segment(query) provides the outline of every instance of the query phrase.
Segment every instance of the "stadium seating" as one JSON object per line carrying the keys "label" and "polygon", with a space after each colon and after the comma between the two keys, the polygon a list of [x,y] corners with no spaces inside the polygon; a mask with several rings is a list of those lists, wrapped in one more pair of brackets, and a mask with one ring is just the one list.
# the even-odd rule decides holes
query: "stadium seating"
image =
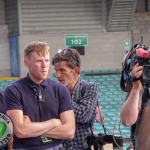
{"label": "stadium seating", "polygon": [[10,77],[8,78],[0,78],[0,90],[4,90],[8,85],[18,79],[18,77]]}

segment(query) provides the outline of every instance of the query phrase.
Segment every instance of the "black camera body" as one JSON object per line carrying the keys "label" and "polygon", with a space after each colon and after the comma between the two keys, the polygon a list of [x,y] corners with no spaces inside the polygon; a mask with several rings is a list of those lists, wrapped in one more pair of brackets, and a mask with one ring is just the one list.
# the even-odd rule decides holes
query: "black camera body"
{"label": "black camera body", "polygon": [[123,147],[123,140],[121,136],[114,136],[111,134],[99,134],[97,135],[93,135],[88,137],[88,143],[91,148],[92,144],[94,146],[94,150],[99,150],[99,149],[101,150],[103,146],[104,145],[108,143],[112,143],[113,145],[113,147],[119,147],[117,146],[122,147]]}
{"label": "black camera body", "polygon": [[105,135],[104,138],[107,143],[112,143],[113,145],[113,147],[118,147],[118,145],[121,147],[123,147],[123,140],[121,136],[114,136],[110,134],[109,135]]}
{"label": "black camera body", "polygon": [[[150,52],[149,48],[144,45],[140,43],[137,44],[136,43],[126,55],[125,54],[124,60],[122,64],[122,68],[120,82],[120,86],[122,90],[122,91],[126,92],[130,92],[132,88],[132,82],[139,80],[141,80],[142,86],[143,84],[143,88],[142,101],[142,105],[147,106],[150,95]],[[138,62],[140,66],[143,66],[142,72],[143,72],[141,77],[140,78],[136,78],[132,73],[133,68]]]}
{"label": "black camera body", "polygon": [[136,55],[134,58],[134,64],[139,63],[139,65],[143,66],[143,70],[141,71],[143,71],[142,75],[142,79],[141,77],[143,83],[150,83],[150,51],[146,49],[144,49],[146,53],[147,52],[148,55],[147,58],[144,58]]}
{"label": "black camera body", "polygon": [[[132,88],[132,82],[140,79],[142,83],[146,83],[150,84],[150,52],[149,48],[144,45],[140,43],[134,45],[133,46],[129,52],[128,50],[128,52],[125,56],[122,63],[121,77],[120,80],[120,86],[122,90],[122,91],[126,92],[130,92]],[[132,71],[133,68],[135,64],[136,64],[139,63],[139,65],[143,66],[143,72],[142,77],[138,78],[138,79],[133,76]]]}
{"label": "black camera body", "polygon": [[143,70],[142,79],[144,83],[146,83],[150,84],[150,62],[147,63],[143,65]]}

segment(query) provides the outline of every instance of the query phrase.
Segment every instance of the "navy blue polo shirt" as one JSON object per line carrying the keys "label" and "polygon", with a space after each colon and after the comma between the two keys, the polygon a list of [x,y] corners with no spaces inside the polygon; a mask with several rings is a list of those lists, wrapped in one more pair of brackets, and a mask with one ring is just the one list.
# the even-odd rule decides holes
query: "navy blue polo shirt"
{"label": "navy blue polo shirt", "polygon": [[[6,110],[9,110],[18,109],[23,111],[23,114],[28,115],[32,122],[39,122],[41,118],[40,117],[39,105],[36,99],[36,95],[33,89],[33,87],[37,85],[33,82],[33,80],[32,82],[28,76],[25,77],[20,79],[10,84],[5,90],[4,98],[6,106]],[[72,103],[69,91],[68,90],[63,84],[57,82],[50,79],[46,79],[39,85],[41,85],[43,89],[42,93],[44,96],[45,101],[43,105],[43,120],[45,121],[54,118],[60,118],[60,113],[61,113],[68,110],[72,110]],[[57,145],[61,143],[63,141],[59,140],[55,140],[51,142],[46,143],[42,143],[40,137],[28,138],[17,138],[14,134],[14,148],[34,149],[39,150],[52,147]]]}

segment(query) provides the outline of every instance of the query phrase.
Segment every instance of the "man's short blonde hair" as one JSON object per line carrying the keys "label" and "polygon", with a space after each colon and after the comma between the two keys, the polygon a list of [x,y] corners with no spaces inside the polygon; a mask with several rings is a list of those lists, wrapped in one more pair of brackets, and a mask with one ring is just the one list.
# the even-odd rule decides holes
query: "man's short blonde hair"
{"label": "man's short blonde hair", "polygon": [[29,57],[31,53],[36,52],[40,57],[41,55],[44,56],[49,53],[49,48],[50,50],[48,43],[44,41],[40,42],[39,41],[35,41],[30,43],[26,46],[25,45],[24,52],[24,58],[28,58]]}

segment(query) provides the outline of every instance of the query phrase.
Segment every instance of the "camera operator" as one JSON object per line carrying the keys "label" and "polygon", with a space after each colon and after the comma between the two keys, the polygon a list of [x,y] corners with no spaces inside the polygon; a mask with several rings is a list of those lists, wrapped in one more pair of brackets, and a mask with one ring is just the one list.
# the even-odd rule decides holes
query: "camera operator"
{"label": "camera operator", "polygon": [[139,150],[149,150],[150,146],[150,135],[149,131],[150,127],[150,119],[149,121],[150,113],[150,106],[149,102],[146,106],[143,106],[142,100],[143,102],[143,97],[145,96],[149,98],[149,92],[145,94],[143,94],[144,89],[144,85],[142,82],[141,78],[143,73],[142,68],[143,70],[143,66],[141,66],[137,63],[138,64],[135,64],[131,72],[132,74],[132,75],[137,79],[132,82],[132,88],[130,92],[128,92],[125,103],[124,103],[122,107],[121,114],[120,114],[123,125],[128,126],[130,126],[136,123],[136,127],[134,136],[135,142],[134,149]]}

